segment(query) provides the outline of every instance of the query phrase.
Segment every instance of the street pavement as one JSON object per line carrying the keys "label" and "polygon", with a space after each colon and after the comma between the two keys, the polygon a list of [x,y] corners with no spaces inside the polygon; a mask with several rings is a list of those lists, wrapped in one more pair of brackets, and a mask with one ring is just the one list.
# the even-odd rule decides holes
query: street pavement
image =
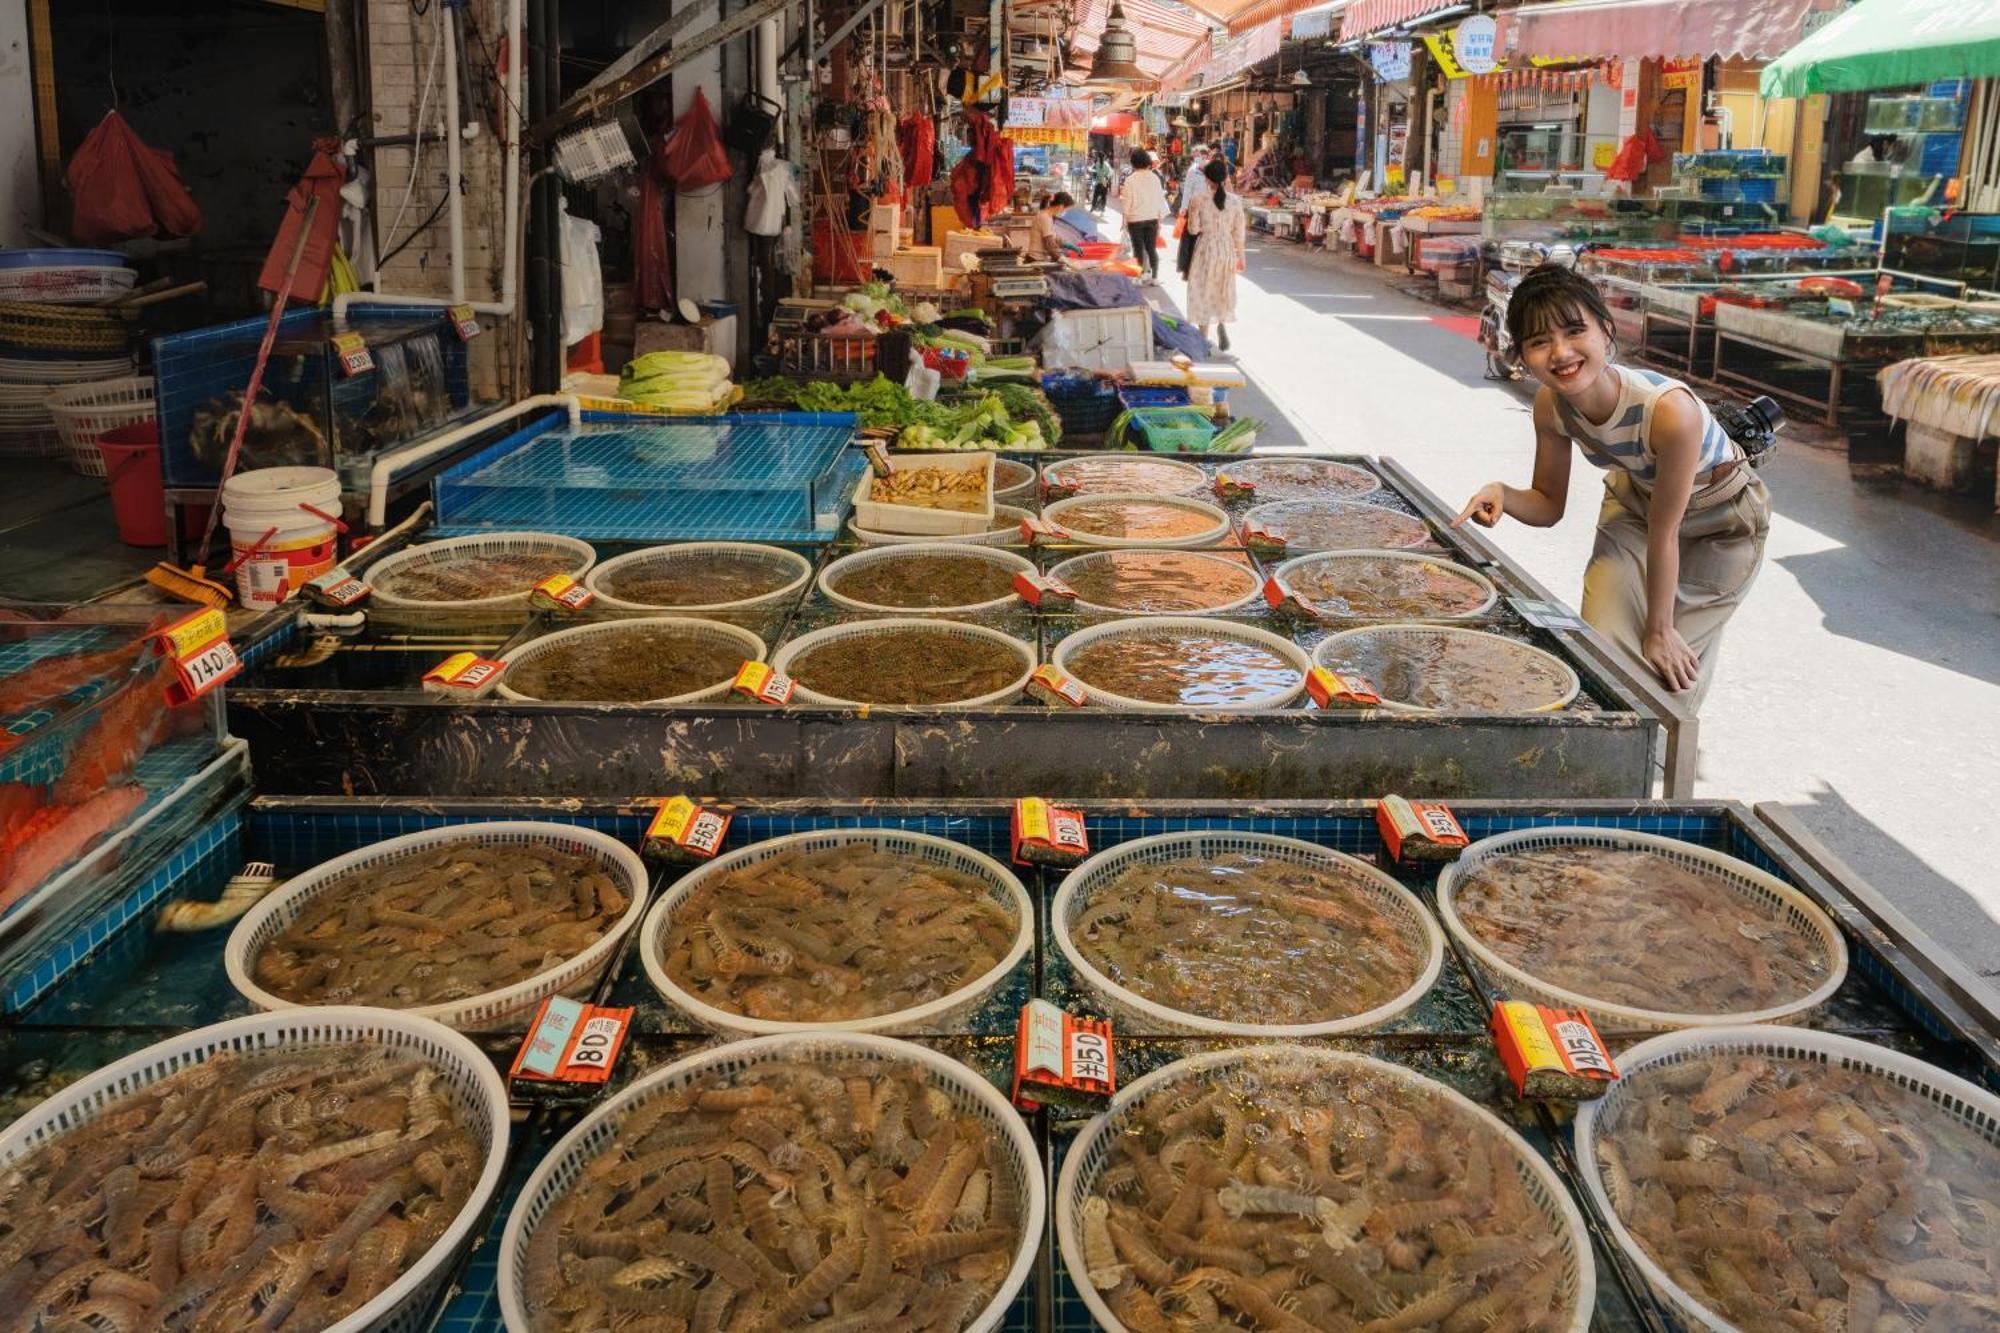
{"label": "street pavement", "polygon": [[[1843,453],[1789,441],[1763,470],[1775,507],[1765,567],[1725,636],[1717,679],[1703,709],[1697,795],[1781,804],[1875,887],[1994,986],[2000,970],[2000,564],[2000,519],[1975,501],[1943,499],[1912,486],[1851,481]],[[1296,443],[1312,450],[1392,455],[1453,506],[1491,479],[1527,484],[1534,449],[1528,386],[1487,381],[1472,317],[1411,295],[1357,261],[1253,235],[1247,272],[1240,280],[1232,353],[1253,383],[1231,406],[1272,423],[1258,445]],[[1596,469],[1576,461],[1567,518],[1545,531],[1504,520],[1492,538],[1544,585],[1575,605],[1603,484]],[[1163,309],[1177,310],[1185,289],[1169,271],[1152,296]]]}

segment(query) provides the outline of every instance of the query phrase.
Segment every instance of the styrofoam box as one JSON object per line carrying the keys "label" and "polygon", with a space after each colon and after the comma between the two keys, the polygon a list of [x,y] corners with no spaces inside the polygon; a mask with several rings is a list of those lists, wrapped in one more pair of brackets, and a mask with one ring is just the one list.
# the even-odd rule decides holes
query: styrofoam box
{"label": "styrofoam box", "polygon": [[1153,354],[1151,306],[1066,310],[1052,312],[1050,331],[1044,336],[1044,364],[1049,368],[1086,368],[1124,373],[1132,364],[1149,360]]}
{"label": "styrofoam box", "polygon": [[993,527],[993,451],[981,450],[955,454],[890,455],[892,466],[926,467],[955,472],[981,472],[984,477],[982,508],[967,511],[945,510],[877,502],[869,500],[875,475],[872,465],[864,471],[855,499],[854,522],[860,527],[879,532],[929,535],[958,536],[982,533]]}

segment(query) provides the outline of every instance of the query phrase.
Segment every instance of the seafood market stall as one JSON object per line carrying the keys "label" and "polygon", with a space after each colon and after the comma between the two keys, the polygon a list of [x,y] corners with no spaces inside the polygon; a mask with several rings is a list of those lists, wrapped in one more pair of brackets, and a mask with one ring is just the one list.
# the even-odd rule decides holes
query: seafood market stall
{"label": "seafood market stall", "polygon": [[[693,870],[637,860],[654,802],[552,796],[502,800],[264,797],[212,821],[157,900],[171,907],[217,901],[243,859],[272,862],[280,885],[239,920],[198,933],[156,931],[144,915],[86,946],[1,1032],[9,1123],[49,1095],[90,1095],[96,1069],[169,1040],[201,1053],[230,1033],[259,1033],[310,1091],[361,1076],[355,1118],[374,1079],[399,1105],[390,1127],[352,1139],[391,1163],[428,1143],[414,1170],[360,1160],[354,1183],[393,1182],[397,1222],[353,1226],[361,1297],[401,1271],[409,1283],[379,1298],[428,1326],[526,1329],[526,1308],[563,1289],[664,1302],[733,1260],[714,1251],[643,1278],[613,1233],[666,1214],[751,1267],[776,1262],[769,1298],[851,1302],[865,1242],[802,1297],[801,1278],[838,1249],[791,1257],[783,1236],[818,1215],[779,1197],[776,1232],[757,1219],[779,1182],[753,1121],[794,1104],[793,1083],[832,1071],[807,1148],[850,1162],[868,1142],[842,1125],[915,1136],[894,1175],[866,1187],[874,1218],[938,1237],[937,1254],[983,1256],[978,1300],[912,1249],[896,1265],[1009,1330],[1143,1327],[1134,1306],[1199,1289],[1255,1317],[1239,1277],[1265,1269],[1241,1250],[1180,1251],[1162,1221],[1180,1188],[1145,1185],[1170,1135],[1279,1160],[1317,1161],[1315,1106],[1382,1129],[1383,1142],[1340,1164],[1351,1209],[1248,1195],[1193,1165],[1185,1203],[1269,1232],[1332,1237],[1292,1280],[1291,1300],[1391,1317],[1432,1299],[1441,1319],[1478,1300],[1538,1302],[1564,1328],[1662,1329],[1736,1289],[1696,1268],[1677,1286],[1675,1245],[1706,1243],[1773,1308],[1793,1302],[1767,1267],[1807,1261],[1839,1302],[1881,1295],[1869,1246],[1956,1282],[1899,1287],[1939,1308],[1993,1298],[1983,1266],[1948,1269],[1948,1250],[1988,1250],[1993,1146],[1979,1119],[2000,1083],[2000,1021],[1978,984],[1780,812],[1726,802],[1454,801],[1470,846],[1453,864],[1387,861],[1373,802],[1077,801],[1094,858],[1079,867],[1009,864],[1011,801],[747,801],[734,804],[719,858]],[[326,912],[381,909],[365,957],[380,965],[413,930],[387,904],[439,890],[405,868],[498,857],[478,874],[508,874],[507,848],[593,889],[610,944],[584,961],[582,997],[636,1012],[604,1083],[507,1082],[528,1017],[445,1000],[462,1032],[325,1008],[332,1036],[310,1037],[265,985],[323,1005],[298,967]],[[781,938],[889,939],[896,920],[844,875],[899,862],[934,894],[963,894],[977,969],[927,974],[937,943],[909,942],[913,967],[856,997],[877,1035],[797,1028],[828,991],[775,985]],[[1595,997],[1627,982],[1700,1013],[1672,1035],[1605,998],[1592,1011],[1624,1078],[1597,1104],[1516,1095],[1485,1023],[1493,999],[1522,990],[1496,967],[1548,978],[1580,965],[1570,984]],[[1775,1166],[1768,1205],[1792,1229],[1778,1251],[1673,1230],[1720,1167],[1663,1169],[1629,1121],[1646,1110],[1713,1127],[1706,1157],[1740,1170],[1780,1101],[1752,1091],[1751,1071],[1795,1084],[1808,1160]],[[1017,1011],[1030,995],[1111,1017],[1118,1098],[1107,1117],[1053,1103],[1022,1118],[1010,1111]],[[536,1296],[522,1288],[556,1233],[537,1228],[587,1207],[570,1182],[601,1143],[607,1118],[654,1173],[708,1141],[741,1214],[693,1221],[715,1168],[699,1164],[659,1183],[603,1231],[615,1266],[569,1252]],[[1224,875],[1238,903],[1313,950],[1334,922],[1373,941],[1331,990],[1322,975],[1275,987],[1255,960],[1279,938],[1192,930],[1192,918],[1147,937],[1128,928],[1148,879]],[[1907,1197],[1926,1225],[1861,1241],[1809,1213],[1805,1194],[1838,1212],[1864,1185],[1814,1161],[1837,1143],[1811,1116],[1868,1107],[1886,1202]],[[1637,927],[1510,937],[1509,882],[1615,921],[1623,905],[1661,913]],[[1128,949],[1146,937],[1172,944],[1181,968],[1232,958],[1271,993],[1249,1011],[1227,996],[1174,990],[1178,973]],[[444,945],[432,978],[380,970],[359,985],[493,984],[488,953]],[[684,1139],[647,1140],[671,1088],[692,1080]],[[726,1059],[765,1066],[762,1092],[718,1076],[716,1041],[753,1034]],[[823,897],[746,900],[742,886],[783,870]],[[1462,1257],[1467,1277],[1441,1286],[1418,1275],[1430,1251]],[[967,1149],[929,1148],[931,1116],[950,1107]],[[401,1261],[382,1252],[407,1216],[429,1220]],[[1868,1080],[1871,1068],[1946,1100],[1908,1102]],[[715,964],[740,939],[767,961],[755,974]],[[1735,1026],[1728,1019],[1760,1004],[1788,1026]],[[740,1149],[697,1127],[717,1119],[746,1128]],[[359,1062],[331,1075],[309,1056],[329,1046]],[[492,896],[468,881],[447,916]],[[1409,1270],[1380,1261],[1399,1246],[1414,1247]],[[1717,1197],[1718,1229],[1747,1204]],[[450,938],[472,943],[484,928],[470,916]],[[220,1077],[255,1078],[249,1054]],[[532,882],[512,906],[540,913]],[[0,1156],[31,1149],[10,1131]]]}
{"label": "seafood market stall", "polygon": [[[1389,460],[1218,459],[1201,455],[1052,455],[993,459],[995,517],[970,516],[956,544],[910,544],[869,528],[870,501],[843,532],[741,530],[727,505],[699,515],[723,527],[646,535],[757,542],[741,547],[636,550],[627,493],[551,492],[547,510],[496,516],[495,523],[573,519],[549,533],[493,532],[454,521],[453,491],[522,455],[476,459],[440,482],[441,532],[465,533],[379,556],[364,628],[312,627],[230,690],[231,729],[249,742],[266,792],[606,796],[671,787],[766,796],[991,796],[1022,788],[1143,798],[1356,795],[1399,789],[1468,796],[1536,789],[1575,796],[1650,793],[1663,738],[1669,791],[1690,781],[1692,719],[1488,544],[1449,528],[1449,511]],[[495,562],[534,553],[599,596],[574,618],[530,610],[531,572]],[[455,700],[426,692],[421,679],[453,652],[509,663],[493,693]],[[1312,666],[1374,676],[1383,706],[1307,705]],[[730,692],[738,663],[765,659],[796,691],[777,706]],[[976,467],[989,455],[899,455],[898,476]],[[1336,600],[1355,550],[1384,600],[1357,606]],[[1025,698],[1038,663],[1074,678],[1076,700]],[[1073,583],[1076,602],[1026,603],[1016,573]],[[451,590],[448,561],[509,581],[504,588]],[[615,586],[644,565],[681,588],[632,594]],[[1490,682],[1458,697],[1423,683],[1432,670]],[[807,494],[792,486],[788,522],[806,513]],[[1019,524],[1030,517],[1045,525],[1030,546]]]}

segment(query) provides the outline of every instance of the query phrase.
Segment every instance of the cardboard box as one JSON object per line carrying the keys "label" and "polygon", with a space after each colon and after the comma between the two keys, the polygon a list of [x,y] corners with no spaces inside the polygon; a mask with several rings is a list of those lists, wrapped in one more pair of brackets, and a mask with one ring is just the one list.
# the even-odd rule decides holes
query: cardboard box
{"label": "cardboard box", "polygon": [[866,252],[872,258],[883,259],[891,257],[899,246],[902,228],[900,204],[892,202],[871,204],[867,225]]}
{"label": "cardboard box", "polygon": [[691,351],[712,353],[729,362],[733,370],[736,357],[736,315],[720,318],[706,317],[697,324],[671,324],[656,320],[641,320],[634,326],[633,357],[657,351]]}

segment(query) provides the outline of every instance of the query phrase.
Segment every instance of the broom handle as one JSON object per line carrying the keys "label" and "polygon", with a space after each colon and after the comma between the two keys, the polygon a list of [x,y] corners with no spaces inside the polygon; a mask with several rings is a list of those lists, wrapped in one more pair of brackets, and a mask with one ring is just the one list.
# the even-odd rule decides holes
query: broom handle
{"label": "broom handle", "polygon": [[247,431],[247,425],[302,258],[319,203],[319,196],[315,192],[308,199],[301,224],[256,357],[218,484],[215,501],[212,505],[197,560],[206,560],[222,510],[221,490],[233,475]]}

